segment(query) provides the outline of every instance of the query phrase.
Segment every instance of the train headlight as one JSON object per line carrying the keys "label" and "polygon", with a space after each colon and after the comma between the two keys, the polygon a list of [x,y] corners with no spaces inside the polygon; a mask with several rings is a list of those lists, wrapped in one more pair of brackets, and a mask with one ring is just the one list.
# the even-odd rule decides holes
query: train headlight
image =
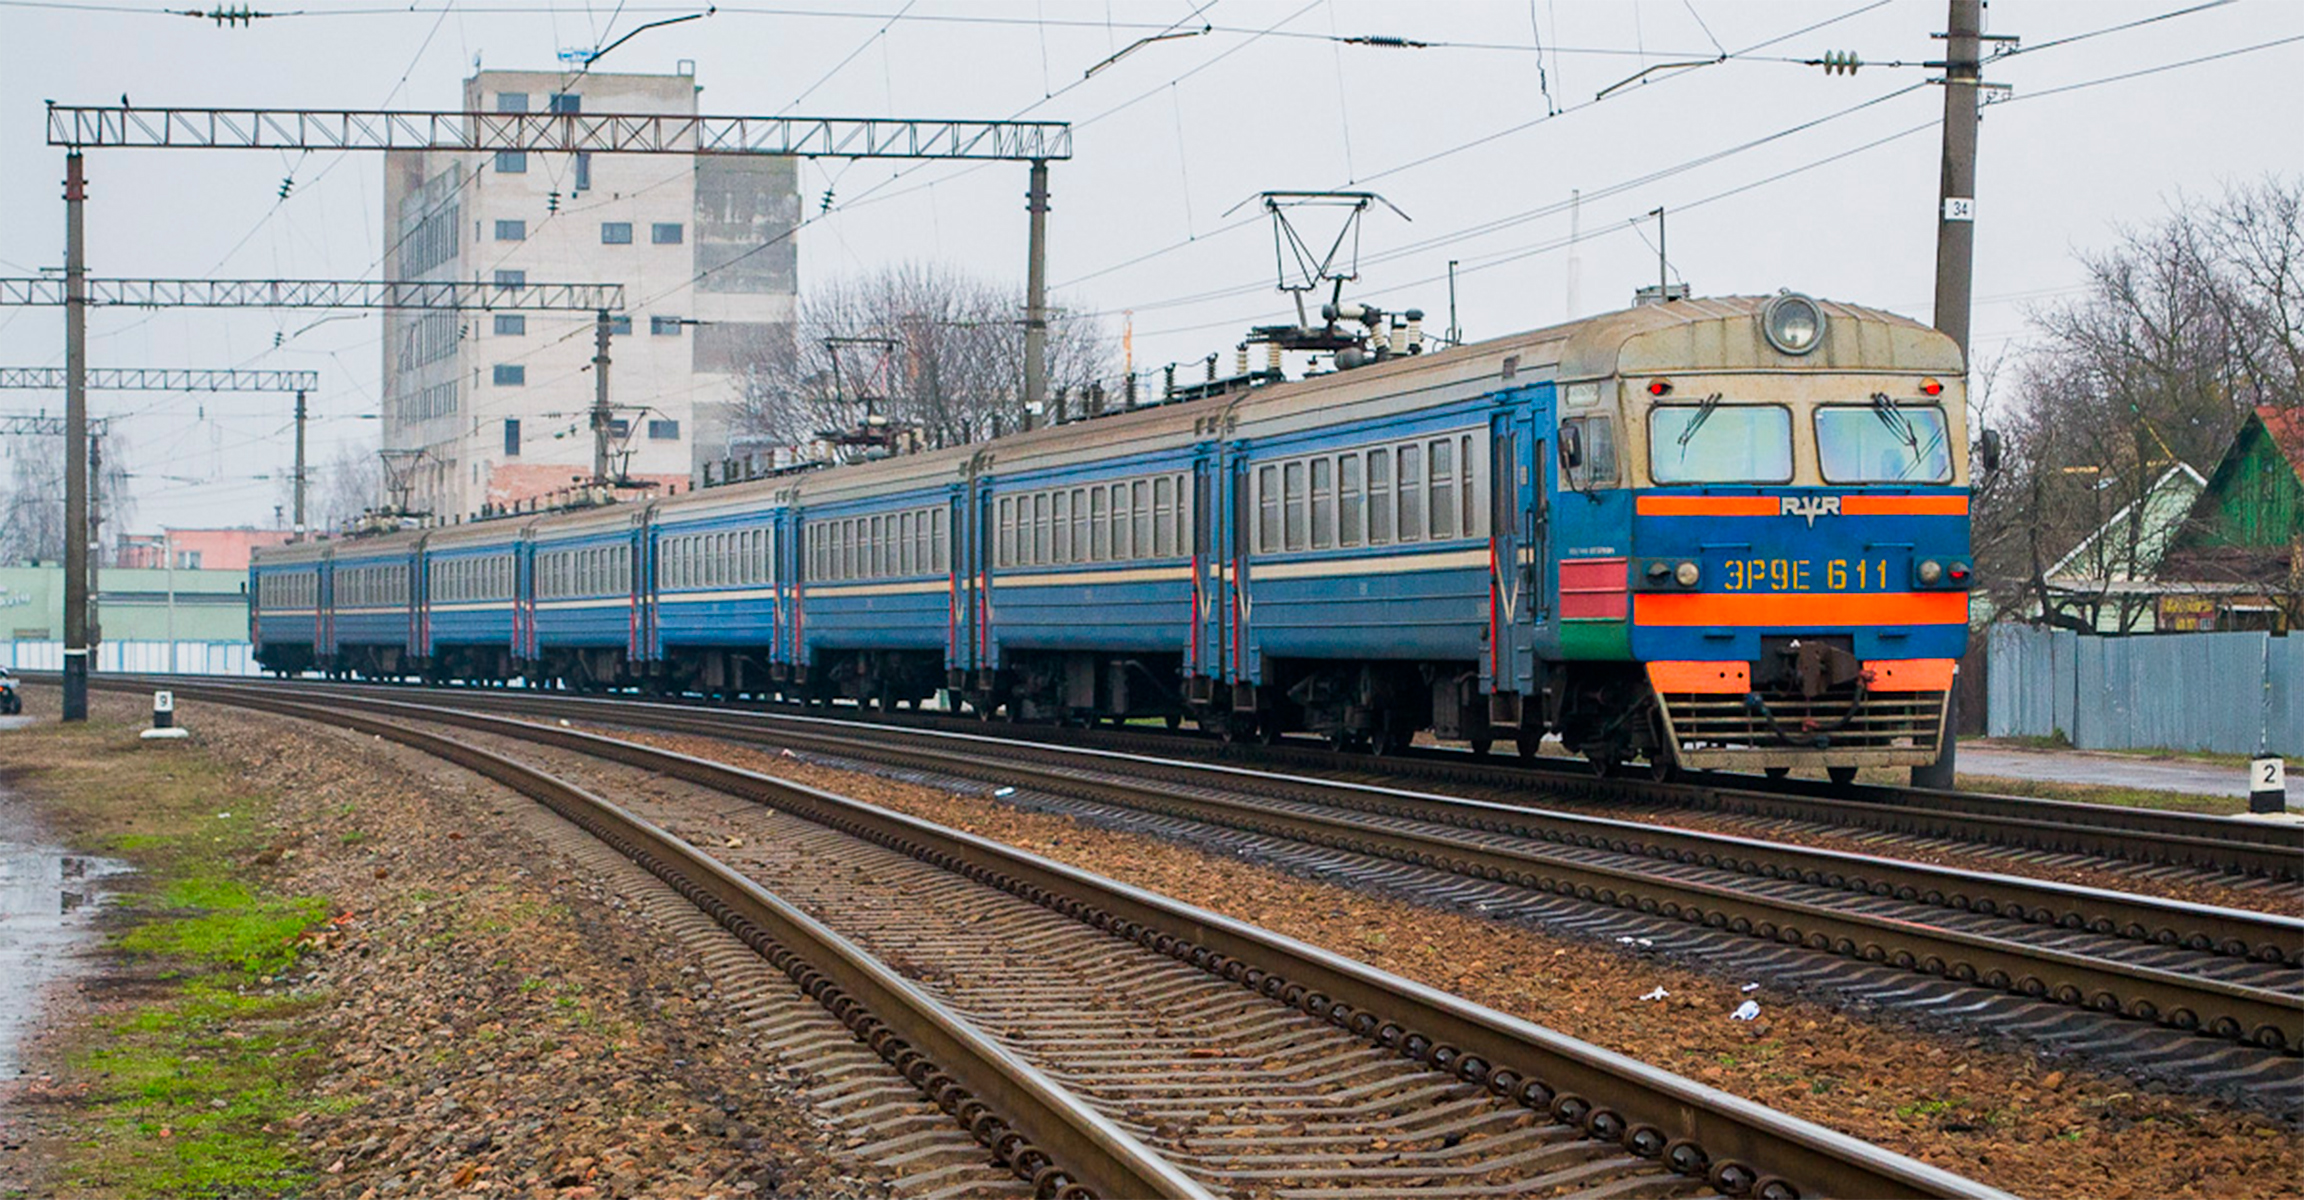
{"label": "train headlight", "polygon": [[1940,582],[1944,575],[1944,569],[1941,563],[1934,560],[1926,560],[1919,564],[1917,571],[1917,577],[1922,584],[1929,585],[1934,585]]}
{"label": "train headlight", "polygon": [[1697,563],[1690,561],[1682,561],[1674,568],[1673,577],[1681,587],[1694,588],[1700,580],[1700,570]]}
{"label": "train headlight", "polygon": [[1763,334],[1775,349],[1788,355],[1804,355],[1815,349],[1826,334],[1826,317],[1817,302],[1803,295],[1785,292],[1769,300],[1760,313]]}

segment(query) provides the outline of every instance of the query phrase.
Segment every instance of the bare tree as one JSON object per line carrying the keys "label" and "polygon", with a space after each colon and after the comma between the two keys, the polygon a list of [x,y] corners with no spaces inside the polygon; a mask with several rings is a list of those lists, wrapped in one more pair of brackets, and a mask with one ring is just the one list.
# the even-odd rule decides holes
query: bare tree
{"label": "bare tree", "polygon": [[[929,447],[960,445],[1023,426],[1021,297],[1002,287],[937,265],[914,263],[817,287],[802,301],[791,342],[771,348],[747,373],[734,425],[738,438],[776,446],[807,447],[826,432],[850,428],[864,417],[867,400],[877,416],[916,426]],[[1048,359],[1052,394],[1077,393],[1109,369],[1111,342],[1095,319],[1060,317],[1051,324]],[[881,339],[890,344],[885,350],[859,343]]]}
{"label": "bare tree", "polygon": [[[65,449],[62,437],[26,435],[6,443],[0,454],[7,459],[6,482],[0,486],[0,562],[61,561],[65,550],[64,491]],[[102,439],[102,470],[95,482],[100,501],[100,538],[127,527],[134,515],[126,440],[115,432]]]}
{"label": "bare tree", "polygon": [[307,525],[312,531],[321,532],[343,528],[369,510],[385,504],[384,473],[377,446],[372,443],[348,443],[340,446],[326,465],[311,470],[307,496]]}
{"label": "bare tree", "polygon": [[[2150,228],[2122,230],[2113,248],[2081,257],[2089,276],[2085,294],[2031,313],[2039,337],[2014,375],[2014,404],[1999,425],[2006,441],[2002,477],[1977,492],[1977,553],[2002,611],[2034,610],[2037,619],[2081,629],[2104,622],[2128,629],[2150,599],[2116,582],[2151,573],[2183,514],[2168,511],[2170,473],[2186,466],[2206,474],[2254,405],[2299,403],[2298,382],[2304,373],[2304,181],[2270,181],[2228,190],[2221,202],[2181,204],[2173,215]],[[2055,565],[2077,549],[2077,556],[2051,581]]]}

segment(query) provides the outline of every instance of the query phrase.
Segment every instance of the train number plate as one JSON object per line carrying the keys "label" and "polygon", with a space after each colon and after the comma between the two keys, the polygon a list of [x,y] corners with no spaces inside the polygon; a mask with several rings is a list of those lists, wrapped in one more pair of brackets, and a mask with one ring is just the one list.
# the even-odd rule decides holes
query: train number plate
{"label": "train number plate", "polygon": [[1723,564],[1723,591],[1740,592],[1884,591],[1889,588],[1888,563],[1883,559],[1836,559],[1820,563],[1804,559],[1754,558],[1726,560]]}

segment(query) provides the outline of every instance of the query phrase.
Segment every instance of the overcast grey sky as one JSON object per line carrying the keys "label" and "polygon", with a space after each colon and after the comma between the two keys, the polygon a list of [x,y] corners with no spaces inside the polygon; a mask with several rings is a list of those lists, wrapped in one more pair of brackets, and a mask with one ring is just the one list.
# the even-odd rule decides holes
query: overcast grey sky
{"label": "overcast grey sky", "polygon": [[[1361,0],[766,0],[639,36],[602,61],[602,70],[667,72],[692,59],[706,112],[1041,118],[1074,121],[1076,158],[1052,168],[1051,277],[1061,305],[1132,323],[1139,367],[1229,350],[1247,325],[1281,318],[1269,228],[1240,202],[1265,189],[1371,188],[1411,217],[1371,214],[1363,237],[1361,298],[1446,319],[1446,262],[1460,259],[1460,321],[1474,339],[1570,316],[1569,196],[1582,190],[1575,314],[1618,308],[1656,272],[1649,210],[1668,207],[1671,266],[1702,294],[1796,290],[1930,317],[1941,94],[1918,63],[1939,56],[1944,0],[1660,0],[1368,3]],[[2072,293],[2081,276],[2073,257],[2228,181],[2304,171],[2296,82],[2304,55],[2304,40],[2304,2],[2243,0],[2119,31],[2113,27],[2193,7],[2188,0],[1999,0],[1988,7],[1989,31],[2020,35],[2025,51],[1988,67],[2014,100],[1986,108],[1978,173],[1977,354],[2022,353],[2026,307]],[[471,68],[552,69],[562,49],[597,46],[646,21],[701,9],[662,0],[418,0],[404,8],[358,0],[282,0],[253,7],[303,12],[228,29],[138,3],[0,0],[0,274],[28,274],[62,262],[61,152],[45,145],[41,102],[201,106],[454,108]],[[375,277],[382,243],[379,156],[107,150],[89,155],[89,262],[97,276]],[[803,293],[811,282],[922,259],[1021,284],[1023,166],[812,162],[800,174],[812,220],[799,234]],[[130,442],[141,527],[270,521],[291,454],[287,397],[98,394],[91,402]],[[373,314],[94,310],[90,358],[96,365],[307,367],[322,371],[312,458],[373,430],[380,353]],[[61,364],[61,312],[0,309],[0,363]],[[1140,37],[1180,23],[1212,33],[1146,45],[1083,81],[1083,72]],[[1856,51],[1868,64],[1852,78],[1796,64],[1830,50]],[[7,392],[0,411],[61,410],[61,396]],[[1656,65],[1718,59],[1729,61],[1663,71],[1596,101],[1602,90]],[[1430,42],[1409,50],[1343,42],[1367,34]]]}

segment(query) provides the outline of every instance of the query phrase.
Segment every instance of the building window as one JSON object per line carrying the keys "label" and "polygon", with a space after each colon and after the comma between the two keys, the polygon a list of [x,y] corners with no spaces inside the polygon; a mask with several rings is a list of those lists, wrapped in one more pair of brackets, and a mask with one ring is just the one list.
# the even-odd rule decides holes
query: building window
{"label": "building window", "polygon": [[592,185],[591,176],[592,156],[590,151],[580,151],[575,155],[574,190],[580,192],[590,189]]}
{"label": "building window", "polygon": [[496,110],[501,113],[525,113],[529,111],[529,96],[525,93],[497,93],[496,98]]}
{"label": "building window", "polygon": [[525,367],[521,364],[496,364],[493,368],[493,383],[498,386],[525,386]]}
{"label": "building window", "polygon": [[624,438],[629,436],[631,428],[629,418],[612,418],[609,425],[609,431],[612,437]]}
{"label": "building window", "polygon": [[684,226],[677,222],[658,222],[651,225],[651,239],[653,244],[662,245],[675,245],[682,244],[684,240]]}
{"label": "building window", "polygon": [[612,335],[627,336],[631,334],[633,329],[632,318],[628,315],[613,315],[610,319],[610,330]]}
{"label": "building window", "polygon": [[553,93],[548,96],[548,108],[551,113],[560,114],[573,114],[581,112],[580,94]]}
{"label": "building window", "polygon": [[197,550],[178,551],[178,565],[179,569],[194,570],[200,569],[202,560],[202,552]]}
{"label": "building window", "polygon": [[650,419],[648,423],[648,435],[651,440],[676,440],[680,435],[679,421],[675,419]]}
{"label": "building window", "polygon": [[523,174],[527,172],[526,156],[524,151],[513,150],[497,151],[493,162],[496,172],[500,174]]}
{"label": "building window", "polygon": [[495,314],[493,320],[494,334],[502,336],[521,336],[525,334],[525,314]]}
{"label": "building window", "polygon": [[495,239],[501,241],[524,241],[526,234],[525,220],[496,220],[495,225]]}
{"label": "building window", "polygon": [[651,316],[651,334],[657,336],[679,336],[683,322],[680,317]]}
{"label": "building window", "polygon": [[525,271],[521,269],[496,269],[493,276],[494,284],[499,287],[517,288],[526,286],[525,279]]}
{"label": "building window", "polygon": [[521,421],[515,417],[503,420],[503,454],[507,457],[518,457],[521,452]]}
{"label": "building window", "polygon": [[603,222],[601,226],[601,244],[618,245],[629,245],[633,239],[633,227],[631,222]]}

